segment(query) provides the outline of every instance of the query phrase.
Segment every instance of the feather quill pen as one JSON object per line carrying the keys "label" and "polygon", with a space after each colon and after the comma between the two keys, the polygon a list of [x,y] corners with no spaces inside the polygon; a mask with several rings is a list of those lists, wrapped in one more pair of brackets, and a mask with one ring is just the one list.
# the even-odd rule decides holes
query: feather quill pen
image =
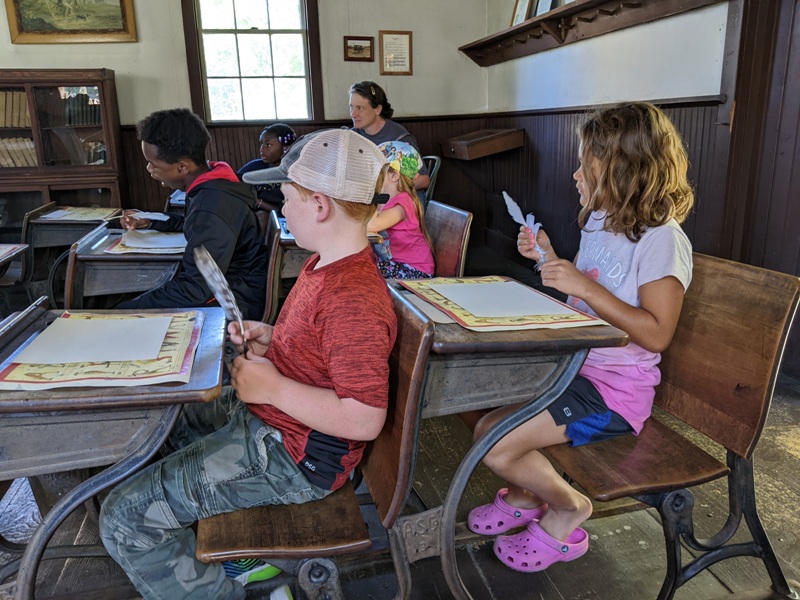
{"label": "feather quill pen", "polygon": [[247,344],[245,338],[245,331],[241,313],[231,289],[224,275],[210,254],[204,246],[200,245],[194,249],[195,263],[217,301],[224,310],[227,319],[238,323],[243,340],[243,354],[247,354]]}
{"label": "feather quill pen", "polygon": [[545,262],[545,257],[547,252],[543,250],[535,240],[538,232],[541,227],[541,223],[536,222],[534,215],[530,213],[524,218],[521,210],[517,203],[504,191],[501,192],[509,213],[513,220],[519,224],[530,228],[534,237],[535,244],[534,249],[539,253],[540,257],[539,261],[536,266],[540,268],[541,263]]}

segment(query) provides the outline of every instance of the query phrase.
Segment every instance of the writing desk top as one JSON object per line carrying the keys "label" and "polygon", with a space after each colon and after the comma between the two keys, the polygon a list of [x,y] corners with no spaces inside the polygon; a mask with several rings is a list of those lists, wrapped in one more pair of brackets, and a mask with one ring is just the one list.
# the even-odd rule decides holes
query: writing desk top
{"label": "writing desk top", "polygon": [[86,261],[141,262],[162,262],[173,263],[182,261],[183,252],[167,254],[152,254],[143,252],[111,254],[104,251],[121,237],[125,231],[121,229],[108,229],[104,223],[79,240],[73,248],[76,260]]}
{"label": "writing desk top", "polygon": [[[389,281],[390,289],[393,294],[400,294],[408,296],[421,312],[426,313],[434,322],[434,337],[432,348],[433,354],[470,354],[521,353],[541,355],[568,354],[583,349],[625,346],[629,340],[628,335],[621,330],[609,325],[598,325],[578,327],[525,329],[494,331],[475,331],[461,326],[430,303],[420,298],[416,298],[412,292],[405,290],[395,281]],[[437,315],[442,316],[441,323]]]}
{"label": "writing desk top", "polygon": [[[221,382],[225,329],[224,309],[217,307],[182,309],[203,312],[205,317],[189,383],[169,383],[129,387],[85,387],[63,388],[35,391],[3,391],[0,400],[0,414],[49,411],[149,407],[179,403],[202,402],[214,400],[221,392]],[[4,360],[34,333],[41,330],[65,311],[61,310],[46,311],[35,303],[31,307],[13,319],[7,319],[0,330],[0,363]],[[163,314],[174,313],[179,309],[138,310],[136,314]],[[118,315],[122,311],[69,311],[114,314]]]}
{"label": "writing desk top", "polygon": [[514,352],[534,353],[543,355],[572,353],[581,349],[605,347],[620,347],[628,344],[628,335],[613,326],[603,325],[554,329],[538,329],[495,331],[475,331],[467,329],[456,323],[435,323],[432,351],[437,354],[505,353]]}

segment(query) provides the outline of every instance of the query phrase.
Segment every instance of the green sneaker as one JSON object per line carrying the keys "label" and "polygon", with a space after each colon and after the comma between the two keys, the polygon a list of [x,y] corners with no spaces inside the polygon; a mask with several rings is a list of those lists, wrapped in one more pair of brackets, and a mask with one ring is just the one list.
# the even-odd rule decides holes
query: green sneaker
{"label": "green sneaker", "polygon": [[239,582],[244,585],[258,581],[262,581],[270,579],[282,572],[279,569],[263,560],[259,559],[238,559],[240,560],[225,561],[222,563],[226,576]]}
{"label": "green sneaker", "polygon": [[288,585],[284,585],[272,591],[269,597],[269,600],[293,600],[293,596],[290,589]]}

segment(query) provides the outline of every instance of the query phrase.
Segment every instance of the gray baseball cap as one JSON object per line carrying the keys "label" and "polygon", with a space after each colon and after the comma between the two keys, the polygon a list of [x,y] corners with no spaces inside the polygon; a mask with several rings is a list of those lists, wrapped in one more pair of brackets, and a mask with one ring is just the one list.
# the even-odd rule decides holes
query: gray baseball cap
{"label": "gray baseball cap", "polygon": [[383,153],[375,144],[353,131],[345,129],[326,129],[307,134],[292,144],[277,167],[245,173],[242,179],[247,183],[255,185],[294,182],[312,191],[319,192],[336,199],[366,204],[388,201],[387,195],[377,194],[375,188],[381,169],[388,162]]}

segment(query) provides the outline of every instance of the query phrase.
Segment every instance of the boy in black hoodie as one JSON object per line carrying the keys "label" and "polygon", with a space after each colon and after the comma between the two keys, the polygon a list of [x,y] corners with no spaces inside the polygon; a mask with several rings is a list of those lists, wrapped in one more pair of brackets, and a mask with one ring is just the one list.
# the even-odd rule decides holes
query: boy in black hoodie
{"label": "boy in black hoodie", "polygon": [[205,154],[211,136],[199,117],[185,107],[154,112],[137,124],[137,132],[150,175],[164,186],[186,192],[186,217],[171,215],[165,222],[133,218],[127,210],[120,222],[125,229],[151,228],[161,231],[183,231],[187,244],[183,257],[181,272],[172,280],[131,300],[119,304],[116,308],[129,309],[199,307],[208,305],[214,298],[195,264],[193,250],[200,245],[204,245],[225,275],[245,319],[261,320],[265,300],[266,266],[265,248],[254,211],[256,199],[253,188],[240,182],[234,171],[224,162],[206,161]]}

